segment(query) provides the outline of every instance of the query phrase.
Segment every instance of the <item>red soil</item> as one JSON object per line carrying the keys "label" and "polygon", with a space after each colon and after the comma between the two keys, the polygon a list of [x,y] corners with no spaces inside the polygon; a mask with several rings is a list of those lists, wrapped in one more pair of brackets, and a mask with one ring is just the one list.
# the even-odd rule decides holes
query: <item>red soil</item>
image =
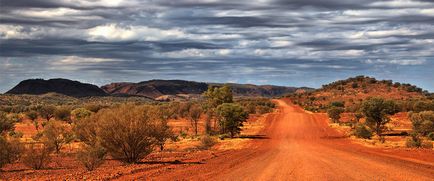
{"label": "red soil", "polygon": [[263,131],[260,133],[266,137],[258,137],[250,142],[249,147],[235,150],[192,151],[194,152],[182,151],[156,153],[149,156],[144,160],[145,164],[125,165],[113,160],[108,160],[103,166],[92,172],[88,172],[81,168],[69,168],[73,165],[77,166],[78,162],[59,169],[35,171],[23,169],[7,169],[0,174],[0,178],[19,180],[27,178],[42,180],[86,179],[149,180],[434,180],[434,151],[421,149],[395,149],[366,147],[362,145],[353,143],[350,139],[344,138],[342,134],[329,127],[327,117],[322,114],[307,113],[285,99],[276,101],[279,107],[278,112],[268,114]]}

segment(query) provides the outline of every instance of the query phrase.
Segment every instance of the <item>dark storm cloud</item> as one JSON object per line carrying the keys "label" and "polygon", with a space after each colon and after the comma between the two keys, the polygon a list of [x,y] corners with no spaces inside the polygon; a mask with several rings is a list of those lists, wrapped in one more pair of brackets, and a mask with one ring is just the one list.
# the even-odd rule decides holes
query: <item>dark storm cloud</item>
{"label": "dark storm cloud", "polygon": [[218,45],[210,43],[180,41],[142,42],[96,42],[92,42],[83,40],[65,39],[58,39],[30,40],[10,39],[8,40],[4,40],[0,45],[0,50],[1,56],[10,57],[29,57],[41,55],[62,55],[69,56],[74,55],[86,57],[103,58],[130,59],[142,59],[147,56],[144,52],[157,51],[165,52],[168,51],[174,51],[192,48],[199,49],[213,49],[224,48]]}
{"label": "dark storm cloud", "polygon": [[325,40],[318,40],[307,42],[302,42],[297,45],[304,46],[315,48],[322,51],[333,50],[373,50],[380,49],[387,46],[404,45],[408,44],[410,40],[400,39],[401,40],[390,41],[392,42],[372,43],[364,43],[366,44],[358,43],[354,43],[341,41]]}
{"label": "dark storm cloud", "polygon": [[293,9],[305,7],[321,8],[328,9],[334,9],[332,10],[341,9],[362,9],[367,8],[367,4],[374,2],[376,1],[374,0],[320,0],[322,1],[314,0],[277,0],[276,3],[280,6],[288,7]]}
{"label": "dark storm cloud", "polygon": [[29,1],[25,0],[0,0],[0,4],[2,7],[2,9],[15,8],[50,8],[63,7],[66,5],[61,2],[63,1],[58,1],[52,0],[54,1],[48,0],[33,0]]}
{"label": "dark storm cloud", "polygon": [[375,1],[371,0],[251,0],[229,1],[161,0],[155,1],[149,0],[0,0],[0,86],[0,93],[22,79],[40,77],[44,78],[63,77],[101,84],[113,81],[140,81],[153,78],[182,79],[217,82],[231,82],[309,86],[319,87],[323,83],[348,76],[364,74],[390,79],[396,77],[397,81],[411,82],[412,80],[427,89],[434,90],[432,83],[434,63],[434,32],[434,2],[427,0],[410,1],[394,0]]}

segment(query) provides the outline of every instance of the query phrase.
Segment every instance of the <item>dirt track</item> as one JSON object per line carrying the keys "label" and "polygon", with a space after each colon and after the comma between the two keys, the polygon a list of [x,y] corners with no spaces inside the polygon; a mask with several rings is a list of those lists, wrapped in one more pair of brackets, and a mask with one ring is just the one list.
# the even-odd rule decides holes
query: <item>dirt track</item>
{"label": "dirt track", "polygon": [[204,164],[186,165],[181,165],[167,171],[154,175],[152,179],[177,180],[292,180],[434,180],[434,152],[430,150],[419,151],[413,150],[400,150],[369,148],[353,143],[342,137],[340,133],[328,127],[327,122],[324,116],[307,113],[295,106],[282,100],[277,100],[279,107],[279,112],[269,116],[267,127],[264,131],[268,138],[255,140],[252,148],[235,151],[221,152],[214,158],[204,161]]}

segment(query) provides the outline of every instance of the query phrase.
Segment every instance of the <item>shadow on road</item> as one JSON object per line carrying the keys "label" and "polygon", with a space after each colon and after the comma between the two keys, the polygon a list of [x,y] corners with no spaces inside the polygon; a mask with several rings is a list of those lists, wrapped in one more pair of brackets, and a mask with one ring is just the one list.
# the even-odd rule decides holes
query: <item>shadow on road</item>
{"label": "shadow on road", "polygon": [[241,138],[254,139],[271,139],[265,135],[241,135],[237,138]]}
{"label": "shadow on road", "polygon": [[205,164],[201,162],[188,162],[187,160],[187,162],[176,160],[174,161],[146,161],[138,163],[139,164],[191,164],[189,165],[196,164]]}

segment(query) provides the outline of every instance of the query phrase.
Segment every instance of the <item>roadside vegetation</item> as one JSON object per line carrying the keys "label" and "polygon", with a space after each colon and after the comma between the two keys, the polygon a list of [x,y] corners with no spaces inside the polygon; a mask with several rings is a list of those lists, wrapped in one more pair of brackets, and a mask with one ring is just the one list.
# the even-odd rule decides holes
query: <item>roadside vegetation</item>
{"label": "roadside vegetation", "polygon": [[[417,87],[409,84],[403,84],[389,80],[377,80],[374,78],[363,76],[358,76],[350,79],[338,81],[325,85],[320,89],[311,92],[297,93],[288,96],[294,103],[299,105],[308,111],[317,112],[326,112],[331,122],[350,129],[350,133],[358,138],[365,139],[375,139],[382,143],[386,142],[386,137],[392,138],[393,137],[403,138],[406,147],[416,147],[431,148],[434,135],[434,100],[432,94]],[[399,117],[402,122],[392,121],[392,117]],[[402,128],[406,121],[410,123],[411,127]],[[398,126],[401,127],[397,130],[393,129]]]}
{"label": "roadside vegetation", "polygon": [[[273,111],[275,105],[269,99],[261,98],[234,98],[231,90],[227,85],[218,87],[211,87],[203,94],[202,99],[180,102],[158,102],[143,98],[91,98],[82,98],[78,99],[56,94],[50,94],[39,96],[21,95],[2,95],[0,110],[0,126],[1,130],[0,143],[0,167],[18,162],[34,170],[53,168],[53,160],[58,157],[72,157],[88,171],[95,170],[108,159],[118,160],[126,164],[141,163],[143,159],[152,153],[164,152],[167,143],[175,144],[180,140],[185,139],[198,140],[197,150],[211,149],[219,143],[218,139],[237,138],[250,115],[259,115]],[[23,138],[23,133],[16,130],[15,126],[18,122],[21,126],[24,120],[29,123],[36,132],[30,137]],[[176,129],[169,124],[178,120],[187,120],[190,126]]]}

